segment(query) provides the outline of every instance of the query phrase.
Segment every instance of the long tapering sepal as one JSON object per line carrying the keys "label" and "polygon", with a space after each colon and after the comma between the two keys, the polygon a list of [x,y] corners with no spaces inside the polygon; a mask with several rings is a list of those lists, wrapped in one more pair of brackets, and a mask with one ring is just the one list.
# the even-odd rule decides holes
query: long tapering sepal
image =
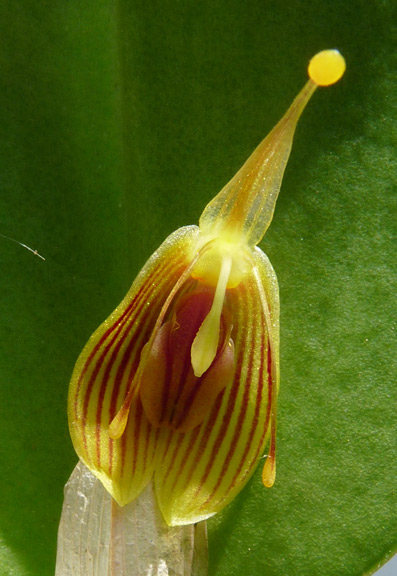
{"label": "long tapering sepal", "polygon": [[345,66],[343,58],[337,50],[328,50],[318,54],[311,60],[308,70],[310,78],[280,121],[263,141],[259,145],[232,179],[206,207],[200,219],[200,227],[205,235],[220,236],[233,242],[239,242],[253,246],[259,243],[266,231],[272,219],[283,176],[289,156],[297,123],[306,105],[319,85],[328,85],[337,81],[344,74]]}

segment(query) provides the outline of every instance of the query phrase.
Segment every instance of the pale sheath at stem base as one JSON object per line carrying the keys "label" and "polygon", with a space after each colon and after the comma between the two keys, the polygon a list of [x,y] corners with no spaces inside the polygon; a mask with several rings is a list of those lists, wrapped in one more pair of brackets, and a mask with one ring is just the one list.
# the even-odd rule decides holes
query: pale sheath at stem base
{"label": "pale sheath at stem base", "polygon": [[208,560],[206,523],[173,527],[167,526],[158,507],[152,483],[146,488],[136,500],[123,507],[118,505],[99,481],[82,462],[79,462],[66,485],[62,515],[58,533],[57,559],[55,576],[206,576],[208,572]]}

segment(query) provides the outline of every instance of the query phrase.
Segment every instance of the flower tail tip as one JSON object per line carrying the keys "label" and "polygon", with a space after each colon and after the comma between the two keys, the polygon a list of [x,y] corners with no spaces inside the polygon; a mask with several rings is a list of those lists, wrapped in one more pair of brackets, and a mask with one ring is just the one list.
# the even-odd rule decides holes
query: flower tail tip
{"label": "flower tail tip", "polygon": [[339,81],[345,72],[346,66],[345,60],[338,50],[334,49],[328,49],[330,50],[325,50],[318,53],[311,59],[308,68],[308,73],[311,80],[318,86],[329,86]]}
{"label": "flower tail tip", "polygon": [[269,455],[266,460],[263,470],[262,475],[262,481],[265,487],[270,488],[272,487],[275,481],[276,475],[276,461],[274,456]]}

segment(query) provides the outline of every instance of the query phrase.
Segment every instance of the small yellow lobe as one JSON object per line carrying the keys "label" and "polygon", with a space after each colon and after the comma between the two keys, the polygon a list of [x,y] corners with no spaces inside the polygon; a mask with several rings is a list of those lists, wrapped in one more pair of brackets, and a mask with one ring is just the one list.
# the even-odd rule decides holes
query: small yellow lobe
{"label": "small yellow lobe", "polygon": [[322,51],[316,54],[311,60],[308,67],[308,74],[312,81],[319,86],[328,86],[337,82],[344,74],[346,67],[345,60],[338,50],[332,49]]}
{"label": "small yellow lobe", "polygon": [[127,424],[129,413],[129,404],[128,407],[122,406],[122,407],[111,422],[109,426],[109,434],[110,438],[115,439],[120,438],[123,434],[125,430]]}
{"label": "small yellow lobe", "polygon": [[211,365],[216,355],[219,341],[220,321],[228,282],[232,266],[232,256],[226,255],[223,259],[212,306],[210,311],[204,320],[198,331],[191,348],[191,361],[195,376],[200,377]]}
{"label": "small yellow lobe", "polygon": [[274,456],[268,456],[262,473],[262,482],[266,488],[270,488],[274,485],[276,474],[276,464]]}

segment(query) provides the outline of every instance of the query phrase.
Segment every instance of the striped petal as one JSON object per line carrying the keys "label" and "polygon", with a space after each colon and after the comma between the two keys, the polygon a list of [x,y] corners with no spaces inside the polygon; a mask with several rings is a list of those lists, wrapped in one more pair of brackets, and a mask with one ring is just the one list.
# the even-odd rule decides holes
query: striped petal
{"label": "striped petal", "polygon": [[235,372],[233,380],[218,396],[208,417],[200,426],[184,435],[174,431],[161,430],[161,442],[155,470],[155,485],[161,511],[169,525],[186,524],[200,521],[218,512],[236,496],[251,476],[262,455],[269,437],[272,407],[277,393],[278,371],[278,326],[279,308],[277,280],[268,258],[257,248],[253,254],[253,271],[236,287],[227,291],[227,305],[233,313],[233,327],[232,336],[235,348]]}
{"label": "striped petal", "polygon": [[[152,478],[159,433],[149,422],[141,405],[136,375],[143,346],[148,342],[168,300],[188,271],[195,254],[199,228],[190,225],[173,233],[152,256],[141,271],[124,300],[92,336],[77,361],[69,389],[68,410],[70,432],[75,449],[80,458],[103,483],[105,487],[120,504],[124,504],[135,498]],[[125,429],[119,438],[109,436],[109,426],[120,410],[127,396],[131,400]]]}

